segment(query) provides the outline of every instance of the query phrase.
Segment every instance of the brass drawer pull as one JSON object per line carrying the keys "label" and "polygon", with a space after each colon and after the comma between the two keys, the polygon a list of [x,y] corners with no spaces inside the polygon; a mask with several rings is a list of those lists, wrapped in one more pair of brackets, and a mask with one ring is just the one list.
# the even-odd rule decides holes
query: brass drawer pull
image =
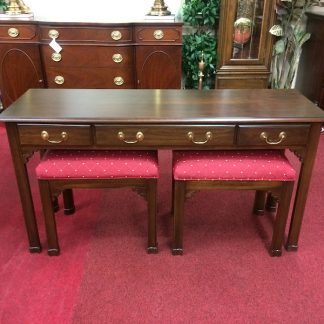
{"label": "brass drawer pull", "polygon": [[205,144],[210,140],[212,139],[212,133],[209,131],[205,133],[205,136],[206,140],[204,141],[195,141],[194,138],[194,133],[190,131],[190,132],[187,133],[187,136],[190,141],[195,144],[201,145]]}
{"label": "brass drawer pull", "polygon": [[8,34],[9,36],[14,38],[18,36],[19,34],[19,30],[16,28],[9,28],[8,30]]}
{"label": "brass drawer pull", "polygon": [[44,130],[44,131],[41,132],[41,137],[43,140],[48,142],[52,144],[58,144],[63,142],[67,140],[68,138],[68,133],[63,131],[62,133],[61,131],[61,139],[57,140],[50,140],[49,138],[50,136],[48,132]]}
{"label": "brass drawer pull", "polygon": [[155,30],[153,34],[154,38],[158,40],[162,39],[164,36],[164,32],[161,30]]}
{"label": "brass drawer pull", "polygon": [[57,30],[53,29],[52,29],[48,32],[48,36],[52,39],[55,39],[59,37],[59,32]]}
{"label": "brass drawer pull", "polygon": [[122,37],[122,35],[120,31],[116,30],[114,31],[112,31],[111,34],[111,38],[116,41],[121,39]]}
{"label": "brass drawer pull", "polygon": [[62,57],[60,53],[53,53],[51,56],[52,60],[56,62],[57,62],[61,61]]}
{"label": "brass drawer pull", "polygon": [[63,76],[56,76],[54,80],[55,83],[59,85],[63,84],[64,82],[65,81]]}
{"label": "brass drawer pull", "polygon": [[263,141],[264,139],[266,143],[272,145],[276,145],[282,143],[287,136],[285,132],[283,131],[279,133],[278,140],[274,140],[269,138],[269,134],[268,136],[267,132],[262,132],[260,135],[260,137]]}
{"label": "brass drawer pull", "polygon": [[114,79],[114,83],[119,86],[123,84],[124,84],[124,79],[123,78],[119,76],[120,77],[115,77]]}
{"label": "brass drawer pull", "polygon": [[140,131],[139,130],[136,134],[136,140],[132,141],[125,140],[125,134],[121,131],[119,131],[117,136],[119,137],[117,138],[125,143],[130,144],[134,144],[140,142],[144,140],[144,134]]}
{"label": "brass drawer pull", "polygon": [[122,62],[123,58],[123,56],[121,54],[117,53],[115,54],[113,54],[112,59],[115,63],[119,63]]}

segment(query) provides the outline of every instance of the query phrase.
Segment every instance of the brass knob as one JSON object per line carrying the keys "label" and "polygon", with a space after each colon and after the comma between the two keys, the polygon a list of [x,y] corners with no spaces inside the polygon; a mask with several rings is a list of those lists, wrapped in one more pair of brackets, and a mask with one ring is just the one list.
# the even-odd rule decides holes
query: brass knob
{"label": "brass knob", "polygon": [[123,84],[124,84],[124,79],[121,77],[119,76],[114,78],[114,83],[119,86]]}
{"label": "brass knob", "polygon": [[121,39],[122,37],[122,35],[120,31],[116,30],[114,31],[112,31],[111,33],[111,37],[113,40],[117,40],[116,41]]}
{"label": "brass knob", "polygon": [[41,137],[43,140],[48,142],[52,144],[58,144],[63,142],[67,140],[68,138],[68,133],[64,131],[60,133],[61,138],[57,140],[50,140],[50,136],[48,132],[44,130],[41,133]]}
{"label": "brass knob", "polygon": [[264,139],[266,143],[272,145],[277,145],[284,141],[284,140],[287,136],[287,134],[283,131],[279,133],[278,138],[279,139],[274,140],[269,138],[269,134],[268,136],[267,132],[262,132],[260,135],[260,137],[263,141]]}
{"label": "brass knob", "polygon": [[119,63],[122,62],[123,58],[123,56],[121,54],[117,53],[115,54],[113,54],[112,59],[115,63]]}
{"label": "brass knob", "polygon": [[59,37],[59,32],[57,30],[53,29],[52,29],[48,32],[48,36],[52,39],[55,39]]}
{"label": "brass knob", "polygon": [[55,83],[60,85],[64,83],[64,81],[65,81],[63,76],[56,76],[54,80]]}
{"label": "brass knob", "polygon": [[119,131],[117,135],[118,139],[122,141],[127,144],[134,144],[140,142],[144,140],[144,134],[140,131],[137,132],[135,136],[136,138],[136,140],[130,140],[132,141],[126,140],[125,139],[125,134],[121,131]]}
{"label": "brass knob", "polygon": [[61,55],[60,53],[52,53],[51,57],[53,61],[57,62],[61,61],[62,56]]}
{"label": "brass knob", "polygon": [[187,137],[192,143],[200,145],[205,144],[210,140],[212,139],[212,133],[209,131],[205,133],[205,140],[203,141],[196,141],[194,137],[195,137],[194,133],[191,131],[187,133]]}
{"label": "brass knob", "polygon": [[14,38],[18,36],[19,34],[19,30],[16,28],[9,28],[8,30],[8,34],[9,36]]}
{"label": "brass knob", "polygon": [[164,32],[161,30],[155,30],[153,34],[154,38],[158,40],[162,39],[164,36]]}

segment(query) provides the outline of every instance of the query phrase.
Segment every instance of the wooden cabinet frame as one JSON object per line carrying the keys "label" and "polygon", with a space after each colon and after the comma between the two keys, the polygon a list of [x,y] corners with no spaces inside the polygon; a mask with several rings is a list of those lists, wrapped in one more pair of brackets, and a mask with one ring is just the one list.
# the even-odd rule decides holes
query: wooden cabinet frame
{"label": "wooden cabinet frame", "polygon": [[232,0],[222,0],[220,14],[220,22],[218,34],[218,62],[216,72],[216,88],[267,88],[271,62],[273,38],[269,31],[274,23],[275,17],[275,0],[263,0],[263,13],[258,55],[256,59],[237,59],[232,58],[234,26],[234,22],[236,18],[237,4],[239,2]]}

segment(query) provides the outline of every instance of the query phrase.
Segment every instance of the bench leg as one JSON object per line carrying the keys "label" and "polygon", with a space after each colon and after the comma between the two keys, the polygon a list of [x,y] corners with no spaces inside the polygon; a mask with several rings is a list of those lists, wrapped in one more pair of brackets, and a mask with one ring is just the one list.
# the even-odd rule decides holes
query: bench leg
{"label": "bench leg", "polygon": [[183,255],[183,224],[184,212],[185,192],[185,188],[186,184],[185,181],[178,181],[176,180],[172,183],[174,184],[173,193],[173,231],[172,254],[175,255]]}
{"label": "bench leg", "polygon": [[66,215],[70,215],[74,213],[75,211],[75,207],[74,202],[73,193],[72,189],[67,189],[63,190],[64,211],[65,216]]}
{"label": "bench leg", "polygon": [[263,215],[265,211],[265,203],[267,195],[267,191],[257,190],[255,194],[255,198],[254,202],[253,213],[257,215]]}
{"label": "bench leg", "polygon": [[266,206],[266,210],[269,212],[276,212],[277,208],[277,202],[275,197],[270,193],[269,193],[267,197]]}
{"label": "bench leg", "polygon": [[39,180],[39,186],[42,204],[44,217],[45,221],[46,232],[48,244],[48,253],[50,256],[59,255],[60,250],[59,248],[57,234],[56,225],[53,208],[52,203],[52,198],[50,186],[48,181],[44,180]]}
{"label": "bench leg", "polygon": [[157,253],[158,251],[157,242],[156,225],[157,203],[157,179],[149,179],[148,182],[147,186],[148,214],[148,243],[147,252],[151,254],[153,253]]}
{"label": "bench leg", "polygon": [[285,231],[286,224],[289,212],[290,204],[291,199],[294,185],[294,182],[288,181],[283,183],[281,190],[276,218],[275,220],[273,234],[272,241],[270,249],[270,256],[280,256],[282,253],[282,248],[284,239]]}

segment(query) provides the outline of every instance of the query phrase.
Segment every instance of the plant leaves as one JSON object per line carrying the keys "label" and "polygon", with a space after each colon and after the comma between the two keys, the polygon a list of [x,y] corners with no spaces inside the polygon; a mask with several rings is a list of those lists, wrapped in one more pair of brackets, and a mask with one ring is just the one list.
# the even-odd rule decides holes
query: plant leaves
{"label": "plant leaves", "polygon": [[270,33],[271,34],[277,36],[283,36],[283,30],[282,26],[278,25],[275,25],[271,27],[269,31]]}

